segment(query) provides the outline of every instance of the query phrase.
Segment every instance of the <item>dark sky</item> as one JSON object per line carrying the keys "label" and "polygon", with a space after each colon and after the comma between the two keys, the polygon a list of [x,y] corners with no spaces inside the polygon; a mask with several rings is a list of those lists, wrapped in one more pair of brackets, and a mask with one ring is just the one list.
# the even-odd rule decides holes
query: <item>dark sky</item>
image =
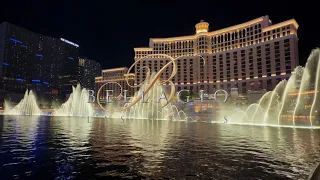
{"label": "dark sky", "polygon": [[305,61],[312,49],[320,46],[319,7],[316,3],[309,1],[296,1],[299,2],[281,0],[273,1],[263,0],[248,1],[234,0],[224,0],[220,1],[214,0],[184,0],[180,1],[168,0],[129,0],[125,1],[119,0],[56,0],[52,1],[44,0],[4,0],[6,5],[0,8],[0,22],[5,21],[24,27],[35,32],[54,37],[62,37],[80,45],[80,50],[81,54],[101,63],[103,68],[110,68],[124,66],[130,66],[133,62],[134,52],[133,47],[144,47],[148,46],[149,38],[159,38],[181,36],[195,34],[194,25],[202,19],[210,23],[210,31],[232,26],[264,15],[268,15],[274,24],[294,17],[300,26],[298,30],[299,42],[300,64],[304,65]]}

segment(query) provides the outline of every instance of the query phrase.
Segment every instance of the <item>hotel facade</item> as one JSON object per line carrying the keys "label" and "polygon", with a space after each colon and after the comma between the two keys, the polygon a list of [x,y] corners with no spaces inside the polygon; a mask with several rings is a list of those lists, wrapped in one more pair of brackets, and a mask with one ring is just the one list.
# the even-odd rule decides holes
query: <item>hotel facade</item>
{"label": "hotel facade", "polygon": [[[171,81],[176,85],[177,90],[186,89],[196,92],[203,90],[208,93],[213,93],[218,89],[223,89],[230,92],[232,88],[238,88],[239,93],[245,94],[249,91],[269,90],[273,90],[279,81],[290,78],[291,73],[298,64],[298,38],[297,34],[298,24],[294,19],[289,20],[273,25],[268,16],[264,16],[259,18],[237,25],[222,29],[209,32],[209,23],[202,21],[194,26],[196,31],[194,35],[168,38],[151,38],[149,42],[149,47],[144,47],[134,48],[135,54],[135,61],[141,60],[135,67],[135,85],[141,83],[146,77],[146,70],[141,67],[148,66],[152,72],[158,72],[170,59],[160,54],[165,54],[177,59],[178,72]],[[172,66],[162,74],[162,79],[168,79],[172,71]]]}
{"label": "hotel facade", "polygon": [[[108,69],[102,70],[102,76],[96,77],[95,78],[96,91],[96,95],[101,87],[102,87],[101,91],[100,92],[99,99],[106,99],[107,95],[106,89],[107,90],[113,90],[113,92],[111,92],[109,96],[117,97],[121,92],[122,97],[124,94],[124,90],[127,90],[127,97],[131,97],[134,96],[134,88],[130,87],[126,81],[125,73],[126,75],[128,71],[128,67],[121,67],[123,68],[118,68]],[[133,86],[135,77],[134,74],[129,74],[128,81],[131,86],[132,84]]]}

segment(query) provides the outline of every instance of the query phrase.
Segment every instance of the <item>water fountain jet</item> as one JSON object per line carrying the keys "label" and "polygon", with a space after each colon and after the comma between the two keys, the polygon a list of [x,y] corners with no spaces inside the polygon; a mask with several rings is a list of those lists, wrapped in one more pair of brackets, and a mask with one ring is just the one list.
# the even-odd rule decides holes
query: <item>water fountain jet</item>
{"label": "water fountain jet", "polygon": [[[288,81],[282,81],[276,86],[274,90],[263,95],[258,104],[251,104],[246,110],[244,115],[242,115],[241,119],[247,117],[251,120],[251,124],[255,124],[256,119],[263,117],[262,124],[269,125],[300,127],[307,127],[314,128],[317,121],[319,128],[320,126],[319,117],[318,113],[319,100],[318,96],[319,90],[320,80],[319,76],[320,72],[320,49],[314,49],[312,52],[307,61],[305,68],[298,66],[294,71]],[[302,119],[307,118],[307,123]],[[291,123],[286,122],[290,119]]]}
{"label": "water fountain jet", "polygon": [[5,102],[5,110],[4,115],[41,115],[41,111],[37,104],[35,95],[34,95],[32,90],[28,91],[27,89],[24,96],[24,97],[15,107],[11,108],[10,107],[8,104],[8,102]]}
{"label": "water fountain jet", "polygon": [[52,115],[53,116],[79,116],[81,117],[92,116],[94,115],[94,111],[92,106],[91,103],[88,103],[88,99],[89,95],[88,91],[86,89],[82,89],[80,85],[79,84],[75,87],[72,87],[72,92],[69,97],[67,101],[61,105],[61,107],[53,112]]}

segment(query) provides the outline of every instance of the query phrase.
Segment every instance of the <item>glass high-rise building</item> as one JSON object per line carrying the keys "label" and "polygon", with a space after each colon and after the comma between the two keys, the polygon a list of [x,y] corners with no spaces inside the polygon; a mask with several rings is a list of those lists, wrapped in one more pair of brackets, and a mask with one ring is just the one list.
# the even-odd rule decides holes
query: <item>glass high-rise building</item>
{"label": "glass high-rise building", "polygon": [[[135,66],[136,77],[135,84],[139,84],[146,78],[145,69],[138,71],[141,67],[148,66],[152,72],[157,72],[170,60],[160,54],[165,54],[177,59],[178,72],[173,80],[178,90],[183,89],[188,89],[195,92],[202,90],[209,93],[213,93],[217,89],[224,89],[230,92],[232,88],[238,88],[239,93],[247,93],[248,90],[272,90],[278,82],[284,79],[288,79],[294,69],[298,64],[298,38],[297,34],[298,24],[294,19],[289,20],[273,25],[268,16],[264,16],[244,23],[213,31],[209,31],[209,23],[202,21],[195,25],[195,34],[188,36],[165,38],[151,38],[149,42],[149,47],[134,48],[135,54],[135,60],[144,59]],[[168,79],[171,74],[173,68],[169,69],[161,75],[163,79]]]}
{"label": "glass high-rise building", "polygon": [[44,93],[53,96],[58,94],[63,95],[66,90],[71,90],[71,85],[74,80],[77,80],[78,54],[79,46],[71,42],[61,38],[54,38],[42,35],[6,22],[0,23],[0,68],[1,88],[9,92],[20,93],[24,93],[26,89],[31,89],[40,94]]}
{"label": "glass high-rise building", "polygon": [[101,76],[102,72],[101,71],[101,65],[97,62],[93,60],[91,60],[85,57],[80,57],[79,60],[79,74],[81,86],[89,90],[95,90],[95,77]]}
{"label": "glass high-rise building", "polygon": [[79,45],[65,39],[61,38],[60,41],[62,43],[61,46],[62,51],[61,54],[62,61],[61,64],[61,68],[59,74],[59,82],[58,80],[59,88],[59,94],[70,94],[72,91],[72,86],[76,86],[79,82],[80,84],[80,79],[78,69],[79,60],[78,57],[78,53]]}

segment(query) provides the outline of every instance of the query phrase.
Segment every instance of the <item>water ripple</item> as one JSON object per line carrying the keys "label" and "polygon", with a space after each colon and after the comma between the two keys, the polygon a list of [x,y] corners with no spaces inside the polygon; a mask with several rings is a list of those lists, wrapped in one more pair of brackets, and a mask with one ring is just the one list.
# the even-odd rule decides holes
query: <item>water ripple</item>
{"label": "water ripple", "polygon": [[315,130],[266,127],[259,127],[198,123],[191,123],[164,121],[128,120],[124,122],[114,119],[104,119],[92,118],[88,124],[87,118],[43,117],[39,118],[33,117],[21,117],[0,116],[0,169],[1,179],[41,179],[45,178],[50,179],[154,179],[241,179],[245,180],[256,179],[306,179],[316,163],[320,161],[320,130]]}

